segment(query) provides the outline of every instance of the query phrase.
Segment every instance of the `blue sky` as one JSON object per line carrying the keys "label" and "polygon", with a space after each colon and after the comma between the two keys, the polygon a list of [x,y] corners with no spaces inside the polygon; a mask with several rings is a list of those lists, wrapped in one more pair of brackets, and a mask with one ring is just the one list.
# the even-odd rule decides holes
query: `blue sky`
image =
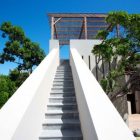
{"label": "blue sky", "polygon": [[[26,34],[32,41],[37,42],[40,44],[41,48],[43,48],[47,56],[48,52],[50,35],[50,26],[48,20],[47,13],[54,12],[66,12],[64,13],[72,12],[76,13],[79,12],[89,13],[87,12],[94,13],[107,13],[110,11],[116,11],[121,10],[126,11],[130,13],[140,13],[140,0],[0,0],[0,24],[5,21],[10,21],[12,24],[20,26],[23,28]],[[7,74],[9,71],[9,69],[12,69],[16,66],[12,63],[6,63],[4,64],[0,64],[0,74]],[[0,36],[0,50],[1,52],[4,46],[3,41],[3,40]],[[67,57],[66,49],[64,48],[62,52],[63,57]]]}

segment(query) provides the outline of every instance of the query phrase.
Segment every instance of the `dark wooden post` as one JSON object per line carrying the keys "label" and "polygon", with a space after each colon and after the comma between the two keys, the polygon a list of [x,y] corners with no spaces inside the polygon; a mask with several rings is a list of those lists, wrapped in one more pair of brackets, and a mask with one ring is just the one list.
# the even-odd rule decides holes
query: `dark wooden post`
{"label": "dark wooden post", "polygon": [[85,39],[87,39],[87,17],[84,17],[84,27],[85,35]]}
{"label": "dark wooden post", "polygon": [[116,27],[116,33],[118,39],[120,35],[120,27],[118,23]]}
{"label": "dark wooden post", "polygon": [[54,17],[51,17],[51,39],[54,39]]}

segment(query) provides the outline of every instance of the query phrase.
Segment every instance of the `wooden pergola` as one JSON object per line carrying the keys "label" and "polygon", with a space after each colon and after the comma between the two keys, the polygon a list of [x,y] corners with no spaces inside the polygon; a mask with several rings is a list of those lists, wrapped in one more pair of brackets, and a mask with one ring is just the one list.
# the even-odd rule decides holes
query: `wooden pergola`
{"label": "wooden pergola", "polygon": [[58,39],[60,43],[60,45],[69,45],[69,40],[72,39],[93,39],[96,37],[97,33],[99,30],[103,30],[107,28],[108,28],[108,24],[105,21],[106,16],[107,18],[107,14],[86,13],[76,14],[78,13],[76,13],[49,13],[48,16],[49,16],[49,20],[51,25],[51,39]]}

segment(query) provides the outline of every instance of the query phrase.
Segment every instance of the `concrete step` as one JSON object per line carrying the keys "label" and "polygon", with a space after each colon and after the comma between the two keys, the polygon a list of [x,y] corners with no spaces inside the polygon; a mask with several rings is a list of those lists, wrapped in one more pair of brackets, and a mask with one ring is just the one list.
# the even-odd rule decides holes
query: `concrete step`
{"label": "concrete step", "polygon": [[72,92],[68,93],[70,92],[66,93],[52,93],[51,92],[50,97],[75,97],[75,93],[70,93]]}
{"label": "concrete step", "polygon": [[75,90],[71,91],[64,91],[61,89],[62,90],[58,89],[60,90],[53,89],[52,91],[51,89],[51,93],[62,93],[66,94],[69,93],[67,94],[72,93],[73,94],[74,93],[75,95]]}
{"label": "concrete step", "polygon": [[56,73],[72,73],[72,72],[69,68],[68,70],[64,69],[58,69],[57,68]]}
{"label": "concrete step", "polygon": [[47,109],[50,110],[77,110],[77,104],[75,103],[66,103],[68,102],[64,103],[60,102],[62,103],[50,103],[47,105]]}
{"label": "concrete step", "polygon": [[62,89],[69,89],[74,88],[74,85],[68,86],[70,85],[53,85],[53,88]]}
{"label": "concrete step", "polygon": [[52,129],[50,130],[58,129],[65,130],[63,129],[67,130],[65,129],[71,130],[75,129],[76,130],[80,130],[80,123],[79,119],[45,119],[45,121],[43,123],[43,129]]}
{"label": "concrete step", "polygon": [[38,138],[41,140],[83,140],[81,131],[79,130],[43,130],[40,137]]}
{"label": "concrete step", "polygon": [[72,74],[72,71],[68,70],[70,71],[65,71],[57,70],[55,74]]}
{"label": "concrete step", "polygon": [[57,69],[70,69],[71,71],[71,69],[70,65],[60,65],[62,66],[58,66]]}
{"label": "concrete step", "polygon": [[64,72],[69,71],[71,72],[71,68],[63,67],[59,67],[61,68],[57,68],[57,71],[66,71]]}
{"label": "concrete step", "polygon": [[69,78],[65,79],[67,78],[63,79],[65,78],[54,78],[54,82],[73,82],[73,79],[71,78],[67,79]]}
{"label": "concrete step", "polygon": [[56,78],[56,80],[55,78],[53,82],[54,84],[57,83],[67,83],[65,84],[70,83],[74,83],[73,80],[74,79],[67,80],[63,79],[65,78],[61,79]]}
{"label": "concrete step", "polygon": [[55,78],[59,78],[63,79],[62,78],[67,79],[70,78],[68,79],[73,79],[71,75],[60,75],[62,76],[58,75],[55,75]]}
{"label": "concrete step", "polygon": [[72,75],[55,75],[55,78],[72,78]]}
{"label": "concrete step", "polygon": [[56,74],[72,74],[72,71],[68,70],[70,71],[66,71],[58,70],[57,69]]}
{"label": "concrete step", "polygon": [[72,110],[47,110],[47,112],[45,114],[45,118],[49,119],[47,118],[51,119],[50,118],[52,119],[54,118],[57,119],[55,118],[68,119],[79,119],[79,115],[78,111]]}
{"label": "concrete step", "polygon": [[50,97],[49,100],[50,103],[75,103],[76,102],[76,98],[74,97]]}
{"label": "concrete step", "polygon": [[58,80],[66,81],[70,80],[73,81],[73,78],[71,77],[56,77],[55,76],[54,81],[60,81]]}
{"label": "concrete step", "polygon": [[72,72],[71,71],[67,72],[63,71],[65,72],[56,72],[55,76],[56,75],[72,75]]}
{"label": "concrete step", "polygon": [[65,92],[73,92],[71,93],[75,92],[75,89],[73,88],[52,88],[52,91],[50,92],[55,92],[56,93],[57,92],[59,93],[62,92],[60,93]]}
{"label": "concrete step", "polygon": [[62,87],[66,86],[69,87],[67,86],[72,87],[74,86],[74,84],[71,80],[70,82],[65,82],[61,81],[59,82],[53,82],[53,86],[64,86]]}

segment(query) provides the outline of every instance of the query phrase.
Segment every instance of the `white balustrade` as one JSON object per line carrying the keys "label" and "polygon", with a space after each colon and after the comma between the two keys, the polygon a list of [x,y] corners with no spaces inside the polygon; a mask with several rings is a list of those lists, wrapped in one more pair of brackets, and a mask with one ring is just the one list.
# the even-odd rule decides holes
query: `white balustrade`
{"label": "white balustrade", "polygon": [[44,115],[45,111],[47,108],[47,102],[49,94],[50,93],[53,81],[57,67],[59,64],[59,47],[55,48],[57,47],[53,48],[49,54],[34,71],[20,87],[8,101],[3,107],[0,111],[0,140],[38,140],[40,132],[42,127],[42,123],[45,116]]}
{"label": "white balustrade", "polygon": [[96,80],[95,78],[75,48],[70,48],[70,63],[72,70],[73,77],[75,88],[78,107],[81,124],[82,133],[83,133],[84,140],[135,140],[135,138],[132,133],[126,125],[121,117],[99,84]]}

